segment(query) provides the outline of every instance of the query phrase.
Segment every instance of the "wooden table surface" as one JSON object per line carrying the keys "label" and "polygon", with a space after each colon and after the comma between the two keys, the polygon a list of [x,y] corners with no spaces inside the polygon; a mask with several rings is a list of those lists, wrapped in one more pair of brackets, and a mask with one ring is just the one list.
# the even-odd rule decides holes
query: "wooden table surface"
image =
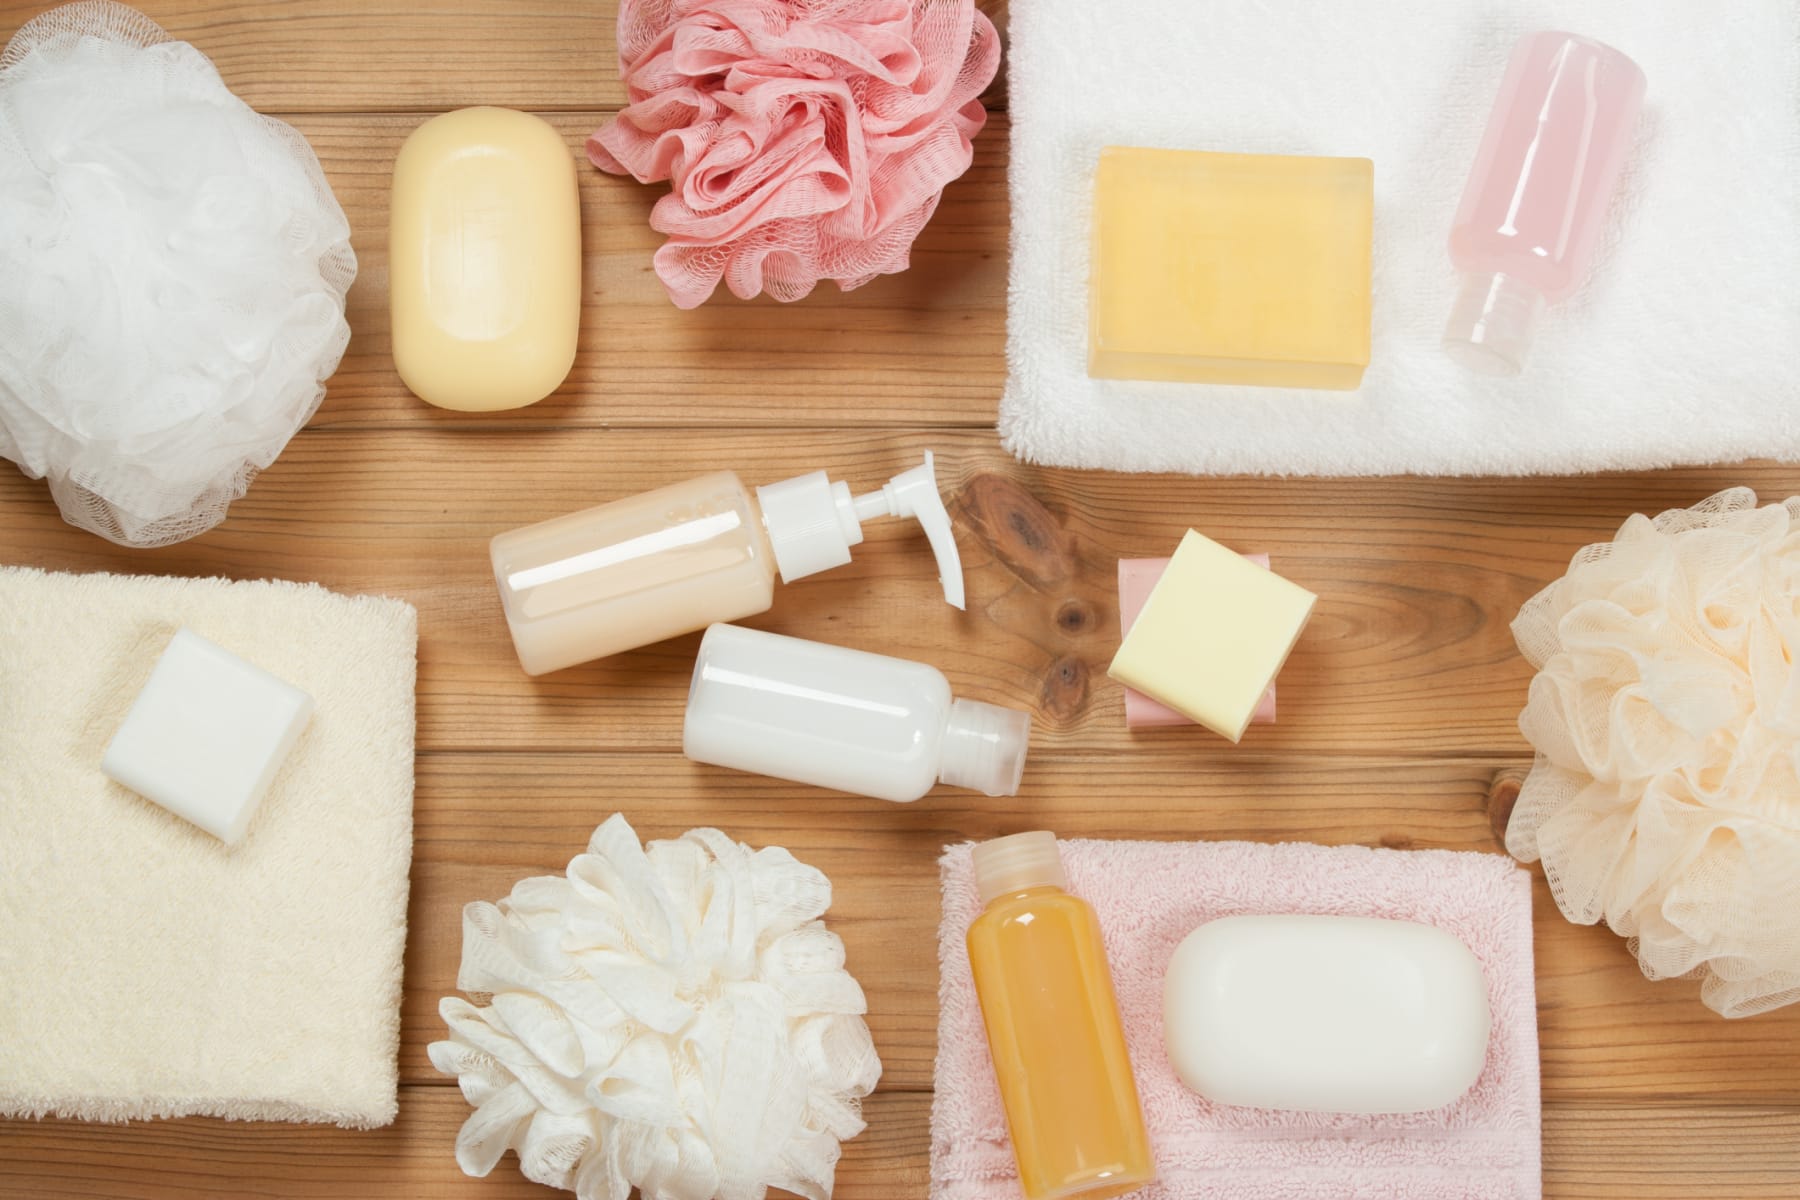
{"label": "wooden table surface", "polygon": [[[299,579],[406,598],[420,610],[419,759],[398,1123],[378,1132],[190,1119],[107,1127],[60,1121],[0,1122],[0,1196],[544,1197],[507,1159],[487,1181],[464,1180],[451,1157],[465,1102],[426,1061],[439,997],[454,991],[462,904],[504,894],[518,877],[559,871],[606,815],[622,810],[647,840],[711,824],[750,844],[784,844],[834,880],[832,922],[866,991],[885,1074],[839,1170],[839,1200],[925,1196],[935,1019],[936,858],[943,844],[1037,827],[1080,836],[1222,838],[1498,850],[1504,814],[1489,811],[1490,782],[1530,759],[1515,724],[1529,674],[1507,631],[1518,605],[1632,512],[1685,505],[1735,483],[1776,499],[1796,490],[1797,472],[1766,465],[1532,481],[1191,479],[1028,468],[1008,458],[991,429],[1002,381],[1007,242],[1007,123],[1000,85],[970,173],[950,187],[905,272],[844,296],[828,285],[799,305],[717,299],[691,314],[672,308],[650,268],[649,208],[661,191],[582,168],[586,306],[580,355],[567,385],[537,407],[485,417],[443,413],[408,395],[391,365],[385,296],[388,181],[396,146],[429,112],[486,102],[544,113],[574,152],[620,98],[610,5],[591,0],[142,0],[144,11],[213,57],[228,84],[257,109],[286,118],[311,140],[352,223],[361,270],[348,304],[354,337],[322,409],[219,529],[154,553],[126,551],[62,524],[43,484],[0,471],[0,560],[60,569]],[[495,532],[724,466],[758,483],[829,465],[859,484],[888,477],[931,447],[949,478],[970,591],[966,615],[943,605],[923,540],[887,527],[847,567],[783,591],[758,626],[933,661],[963,695],[1035,709],[1034,747],[1021,796],[999,801],[947,790],[909,807],[862,800],[692,765],[679,754],[680,723],[694,636],[533,681],[516,667],[488,571],[485,542]],[[1535,903],[1548,1197],[1800,1197],[1800,1007],[1729,1023],[1702,1007],[1694,982],[1646,983],[1618,936],[1563,920],[1540,878]],[[1283,572],[1324,598],[1281,682],[1281,718],[1235,747],[1195,731],[1129,738],[1105,666],[1116,643],[1115,559],[1166,554],[1189,524],[1274,556]],[[41,6],[0,0],[0,39]]]}

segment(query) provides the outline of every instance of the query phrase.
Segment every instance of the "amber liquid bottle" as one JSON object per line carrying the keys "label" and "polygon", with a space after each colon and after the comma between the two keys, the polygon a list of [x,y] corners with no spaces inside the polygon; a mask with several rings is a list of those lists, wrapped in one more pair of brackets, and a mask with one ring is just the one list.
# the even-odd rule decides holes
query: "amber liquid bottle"
{"label": "amber liquid bottle", "polygon": [[974,847],[975,880],[985,908],[967,932],[968,953],[1026,1200],[1095,1199],[1126,1194],[1153,1181],[1155,1171],[1097,918],[1088,903],[1069,893],[1054,834],[1037,832],[997,839]]}

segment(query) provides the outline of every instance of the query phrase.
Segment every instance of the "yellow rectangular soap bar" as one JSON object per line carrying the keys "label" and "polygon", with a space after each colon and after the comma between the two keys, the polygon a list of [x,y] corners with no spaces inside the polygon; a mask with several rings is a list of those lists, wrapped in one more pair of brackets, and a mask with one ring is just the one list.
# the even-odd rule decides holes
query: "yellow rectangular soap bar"
{"label": "yellow rectangular soap bar", "polygon": [[393,357],[402,379],[415,394],[436,406],[456,410],[489,411],[521,407],[541,399],[560,386],[575,360],[581,305],[581,223],[574,155],[557,130],[538,117],[504,108],[476,107],[445,113],[422,124],[404,143],[395,162],[391,201],[389,290]]}
{"label": "yellow rectangular soap bar", "polygon": [[1110,677],[1149,696],[1232,741],[1239,742],[1267,690],[1283,666],[1311,614],[1317,596],[1190,529],[1127,635],[1107,672]]}
{"label": "yellow rectangular soap bar", "polygon": [[1095,179],[1090,296],[1090,375],[1094,377],[1338,389],[1358,388],[1370,357],[1373,167],[1369,159],[1263,155],[1110,147],[1101,151]]}

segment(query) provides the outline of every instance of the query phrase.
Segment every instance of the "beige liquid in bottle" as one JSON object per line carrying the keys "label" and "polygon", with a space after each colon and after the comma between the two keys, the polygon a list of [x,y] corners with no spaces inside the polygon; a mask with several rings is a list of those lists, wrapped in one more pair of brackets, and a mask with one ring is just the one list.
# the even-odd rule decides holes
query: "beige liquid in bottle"
{"label": "beige liquid in bottle", "polygon": [[820,470],[748,490],[735,473],[721,471],[499,535],[490,542],[492,564],[515,649],[527,674],[538,675],[765,611],[772,606],[775,579],[792,582],[851,562],[851,549],[863,542],[863,522],[891,516],[916,520],[930,541],[948,602],[960,608],[964,602],[961,563],[929,450],[923,464],[896,475],[878,490],[859,496]]}
{"label": "beige liquid in bottle", "polygon": [[491,544],[492,559],[505,613],[522,666],[528,674],[538,675],[767,610],[772,604],[776,566],[757,503],[734,472],[717,472],[496,536]]}

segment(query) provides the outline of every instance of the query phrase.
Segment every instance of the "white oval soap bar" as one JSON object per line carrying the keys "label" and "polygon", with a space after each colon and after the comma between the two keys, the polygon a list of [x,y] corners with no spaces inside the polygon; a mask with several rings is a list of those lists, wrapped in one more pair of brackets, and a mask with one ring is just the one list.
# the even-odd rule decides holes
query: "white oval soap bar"
{"label": "white oval soap bar", "polygon": [[1308,915],[1257,915],[1226,918],[1203,924],[1184,939],[1171,959],[1165,982],[1166,1045],[1174,1070],[1188,1087],[1217,1103],[1273,1109],[1360,1113],[1404,1113],[1438,1109],[1460,1097],[1481,1075],[1490,1029],[1487,985],[1479,964],[1463,942],[1439,928],[1407,921]]}

